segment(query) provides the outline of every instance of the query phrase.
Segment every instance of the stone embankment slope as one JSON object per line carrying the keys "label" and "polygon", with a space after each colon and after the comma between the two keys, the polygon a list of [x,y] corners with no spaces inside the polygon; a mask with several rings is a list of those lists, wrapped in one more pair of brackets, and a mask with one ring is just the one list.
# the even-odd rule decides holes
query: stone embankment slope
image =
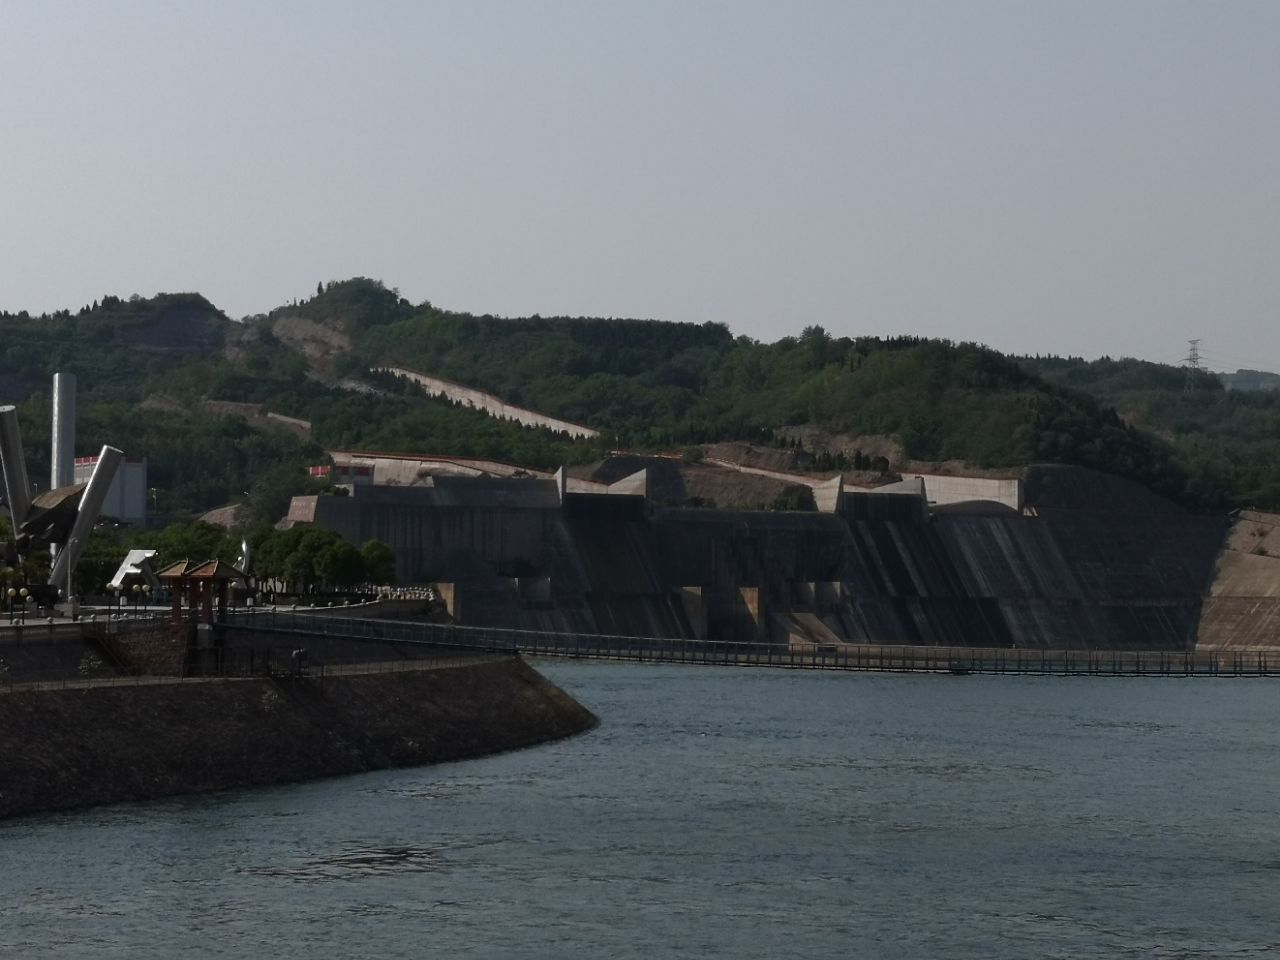
{"label": "stone embankment slope", "polygon": [[499,419],[509,419],[528,427],[539,427],[567,434],[576,438],[587,438],[596,436],[599,432],[587,426],[553,417],[508,403],[492,394],[444,379],[401,368],[391,367],[379,367],[372,370],[408,379],[418,384],[431,396],[442,396],[453,402],[467,405]]}
{"label": "stone embankment slope", "polygon": [[93,686],[0,692],[0,817],[192,793],[269,785],[389,768],[456,760],[524,747],[579,733],[594,725],[596,717],[516,657],[443,667],[298,679],[259,678]]}
{"label": "stone embankment slope", "polygon": [[1280,515],[1243,510],[1234,520],[1216,564],[1214,574],[1202,612],[1197,637],[1197,649],[1231,651],[1280,651]]}

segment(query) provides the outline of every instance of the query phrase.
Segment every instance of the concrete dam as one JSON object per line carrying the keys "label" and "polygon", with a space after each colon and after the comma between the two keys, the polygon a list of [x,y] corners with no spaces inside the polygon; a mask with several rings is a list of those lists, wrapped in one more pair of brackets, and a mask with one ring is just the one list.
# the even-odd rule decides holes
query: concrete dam
{"label": "concrete dam", "polygon": [[1194,515],[1128,481],[1080,468],[1044,466],[1027,471],[1023,510],[984,500],[931,507],[923,495],[840,491],[828,513],[707,510],[655,507],[645,494],[572,493],[561,479],[435,477],[430,487],[356,487],[350,496],[297,497],[289,514],[294,520],[331,528],[357,543],[376,537],[395,549],[400,581],[439,583],[456,623],[554,632],[778,643],[796,649],[863,643],[1059,649],[1193,650],[1228,529],[1226,515]]}

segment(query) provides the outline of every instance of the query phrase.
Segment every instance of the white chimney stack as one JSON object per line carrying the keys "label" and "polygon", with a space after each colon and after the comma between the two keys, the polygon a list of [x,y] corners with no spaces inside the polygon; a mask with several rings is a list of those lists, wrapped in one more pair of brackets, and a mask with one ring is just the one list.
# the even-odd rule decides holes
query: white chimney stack
{"label": "white chimney stack", "polygon": [[76,378],[73,373],[54,373],[53,388],[51,459],[51,489],[56,489],[74,483],[75,461],[76,399]]}

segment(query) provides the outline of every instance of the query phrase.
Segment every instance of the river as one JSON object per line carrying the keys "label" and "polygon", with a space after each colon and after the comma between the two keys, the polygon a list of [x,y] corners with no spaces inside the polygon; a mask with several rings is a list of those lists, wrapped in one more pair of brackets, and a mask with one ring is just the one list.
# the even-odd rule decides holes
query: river
{"label": "river", "polygon": [[1275,680],[907,676],[554,661],[538,666],[602,717],[598,729],[571,740],[487,759],[270,789],[30,818],[0,824],[0,958],[286,958],[507,957],[1226,958],[1280,956],[1280,688]]}

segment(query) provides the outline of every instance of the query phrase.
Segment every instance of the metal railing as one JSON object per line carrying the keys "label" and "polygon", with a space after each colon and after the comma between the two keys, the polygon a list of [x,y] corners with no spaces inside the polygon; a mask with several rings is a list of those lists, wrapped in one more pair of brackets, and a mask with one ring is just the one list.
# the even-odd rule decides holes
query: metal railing
{"label": "metal railing", "polygon": [[432,671],[467,667],[497,659],[494,655],[482,653],[437,654],[380,661],[327,659],[319,661],[294,657],[294,648],[281,647],[247,651],[219,651],[219,655],[183,675],[162,675],[127,673],[105,673],[112,667],[103,663],[89,674],[68,674],[52,677],[0,676],[0,695],[24,691],[81,690],[108,687],[129,687],[271,679],[317,681],[321,683],[328,678]]}
{"label": "metal railing", "polygon": [[1267,676],[1280,674],[1280,654],[1257,651],[1160,651],[913,646],[840,643],[802,647],[766,643],[547,632],[503,628],[328,617],[318,612],[264,610],[231,618],[224,627],[361,641],[413,644],[460,650],[517,653],[533,656],[779,667],[803,669],[931,673],[1120,676]]}

